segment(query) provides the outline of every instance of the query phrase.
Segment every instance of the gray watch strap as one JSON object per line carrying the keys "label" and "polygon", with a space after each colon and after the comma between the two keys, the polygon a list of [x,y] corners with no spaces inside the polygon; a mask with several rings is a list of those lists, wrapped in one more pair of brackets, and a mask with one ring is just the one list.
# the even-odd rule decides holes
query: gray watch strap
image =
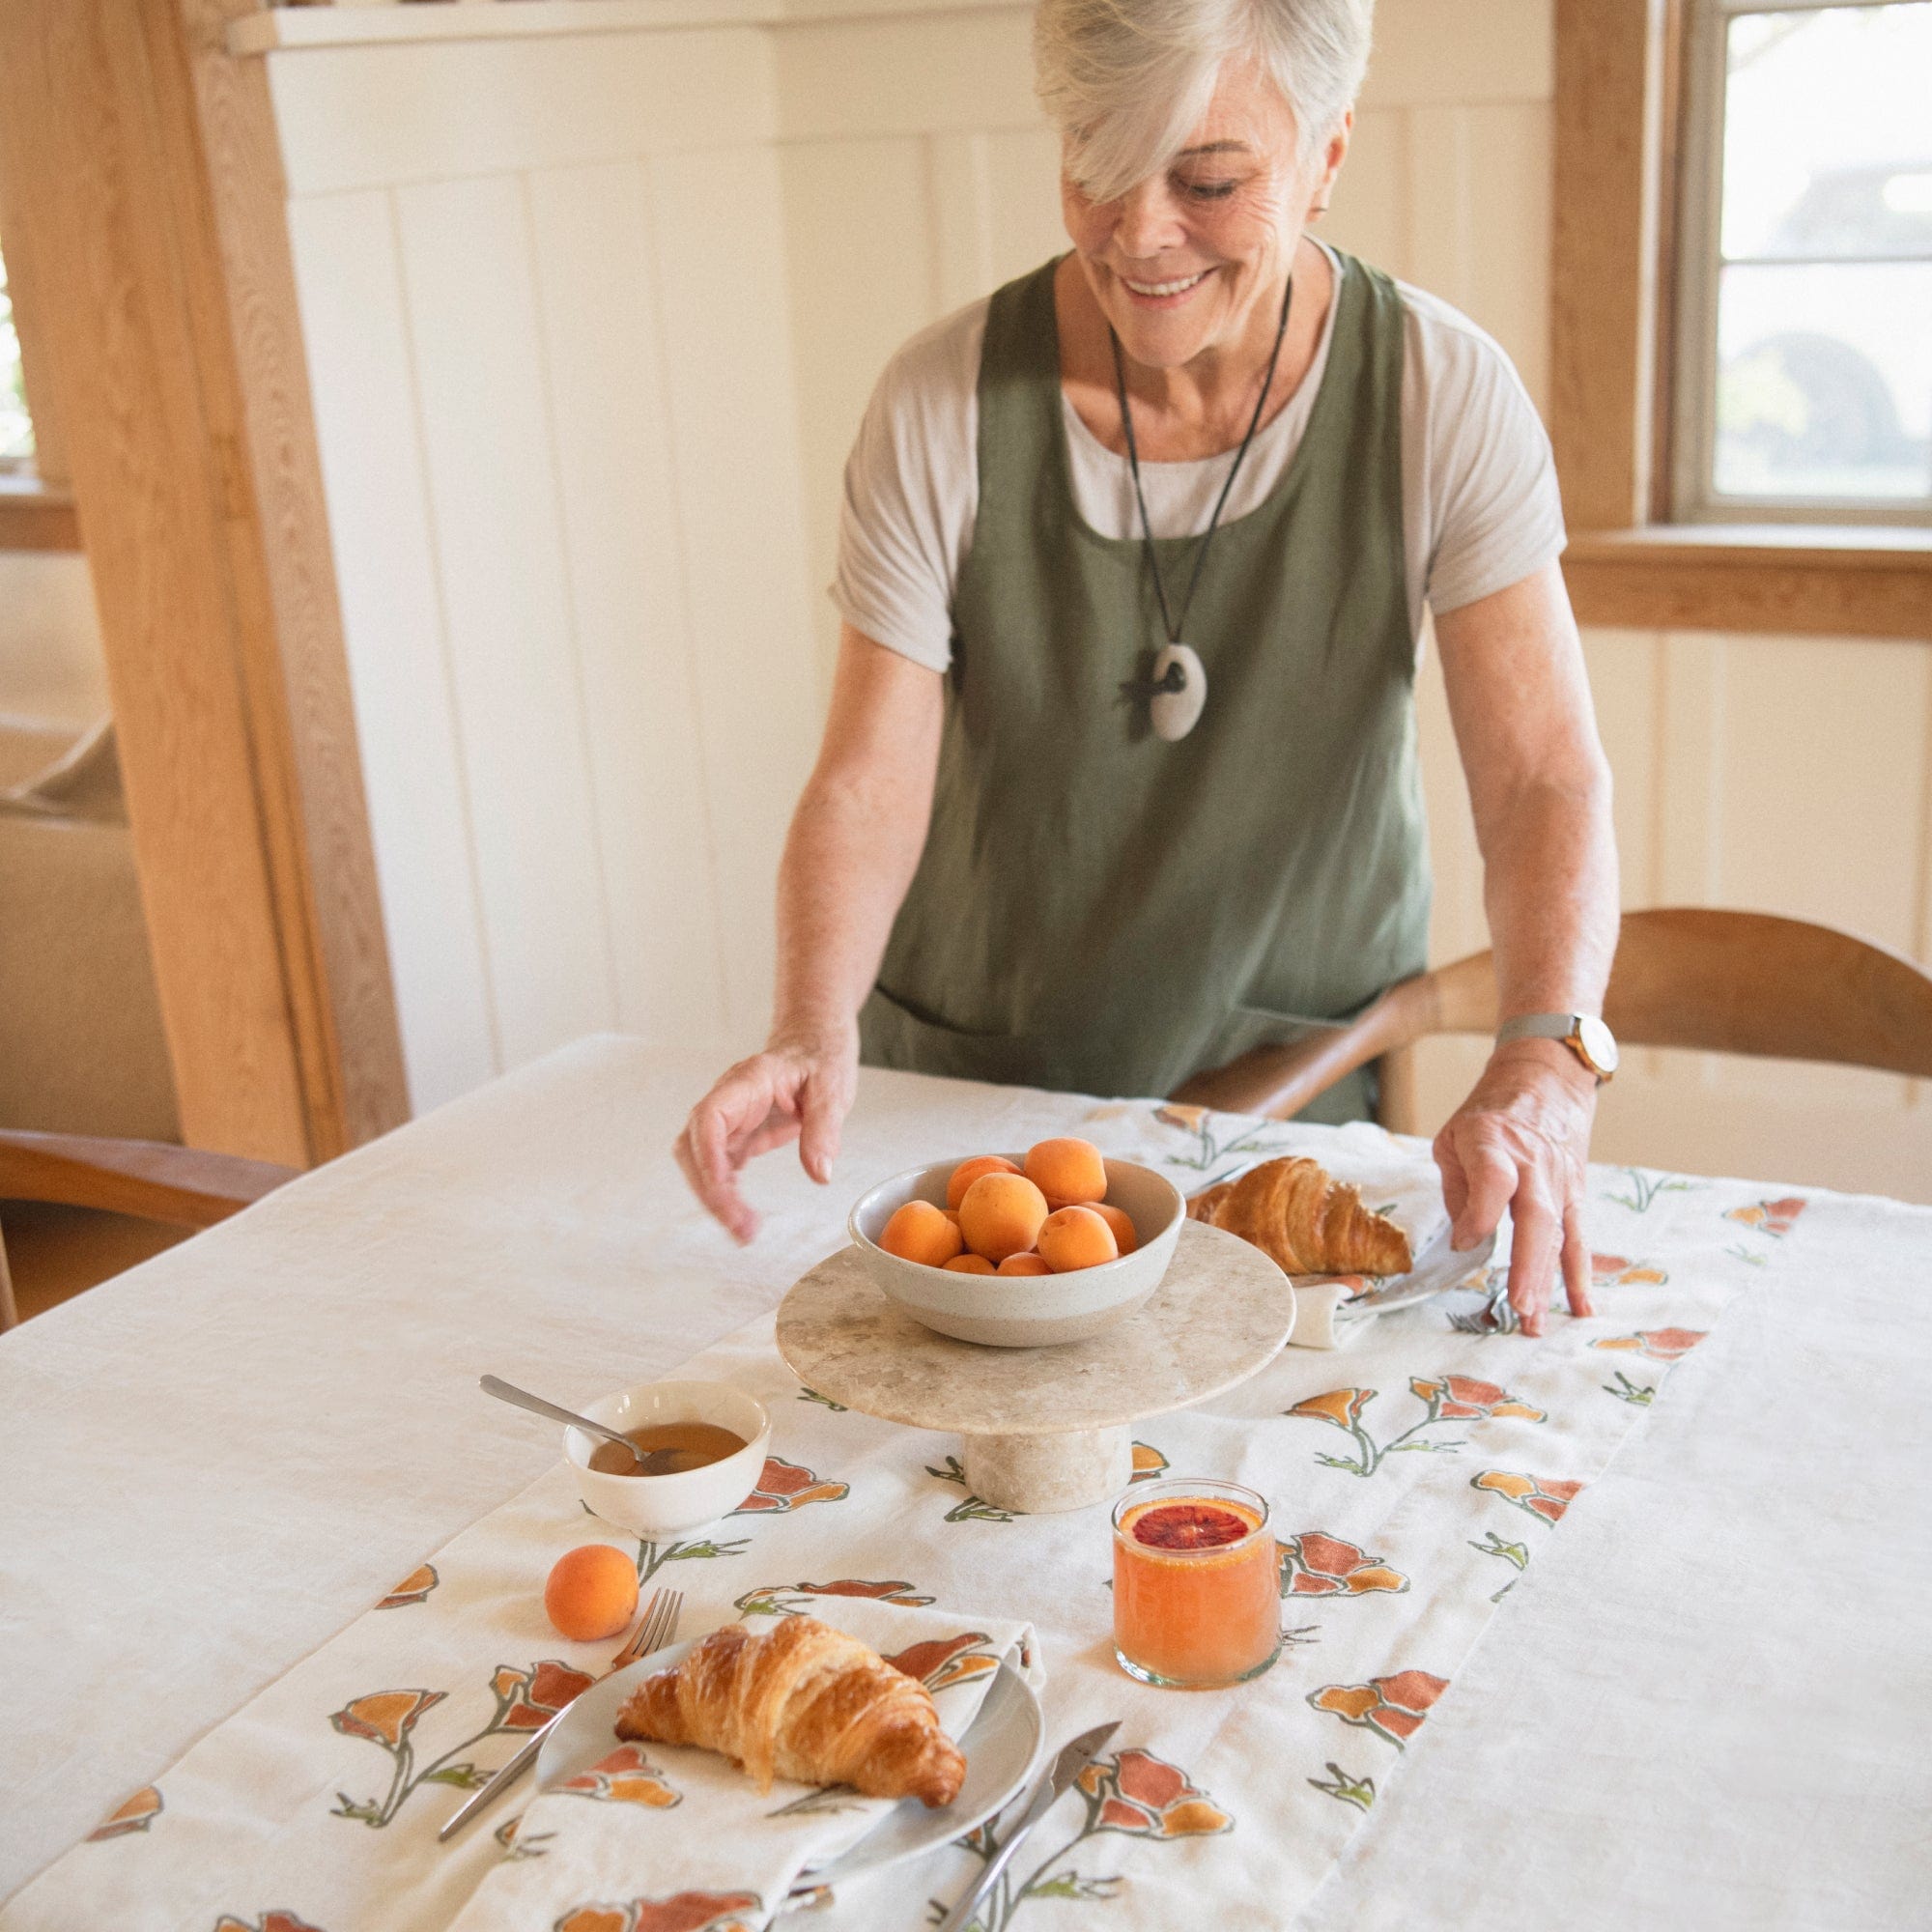
{"label": "gray watch strap", "polygon": [[1566,1040],[1577,1029],[1578,1016],[1568,1013],[1540,1013],[1516,1016],[1505,1021],[1498,1030],[1495,1037],[1498,1043],[1525,1037],[1539,1037]]}

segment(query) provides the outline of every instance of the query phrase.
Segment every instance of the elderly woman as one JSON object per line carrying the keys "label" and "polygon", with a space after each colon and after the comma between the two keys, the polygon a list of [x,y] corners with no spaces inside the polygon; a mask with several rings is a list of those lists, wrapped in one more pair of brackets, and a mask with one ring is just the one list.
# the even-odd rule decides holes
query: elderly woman
{"label": "elderly woman", "polygon": [[[1435,1145],[1460,1246],[1514,1216],[1510,1299],[1536,1334],[1559,1264],[1573,1313],[1590,1312],[1579,1209],[1596,1088],[1615,1055],[1598,1020],[1618,919],[1608,781],[1557,559],[1564,536],[1548,440],[1499,347],[1451,308],[1312,239],[1347,155],[1373,0],[1041,0],[1036,48],[1039,96],[1063,133],[1063,213],[1072,250],[912,339],[881,379],[848,466],[836,596],[845,623],[824,747],[795,815],[780,879],[780,980],[768,1047],[725,1073],[689,1118],[678,1155],[698,1197],[742,1240],[757,1227],[735,1178],[747,1159],[796,1137],[812,1178],[827,1179],[860,1063],[1099,1094],[1157,1094],[1254,1045],[1346,1016],[1424,965],[1430,890],[1412,698],[1425,607],[1434,624],[1481,846],[1505,1028],[1484,1074]],[[1358,1077],[1310,1111],[1325,1121],[1366,1114],[1374,1092]]]}

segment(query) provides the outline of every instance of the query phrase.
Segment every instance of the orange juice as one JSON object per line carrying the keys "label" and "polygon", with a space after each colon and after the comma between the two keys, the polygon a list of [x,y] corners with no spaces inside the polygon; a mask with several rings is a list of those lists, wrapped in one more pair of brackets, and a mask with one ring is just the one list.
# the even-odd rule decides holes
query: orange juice
{"label": "orange juice", "polygon": [[1113,1511],[1115,1653],[1123,1669],[1143,1682],[1185,1688],[1210,1688],[1242,1681],[1269,1667],[1280,1648],[1277,1555],[1264,1497],[1239,1486],[1221,1482],[1173,1479],[1134,1487]]}

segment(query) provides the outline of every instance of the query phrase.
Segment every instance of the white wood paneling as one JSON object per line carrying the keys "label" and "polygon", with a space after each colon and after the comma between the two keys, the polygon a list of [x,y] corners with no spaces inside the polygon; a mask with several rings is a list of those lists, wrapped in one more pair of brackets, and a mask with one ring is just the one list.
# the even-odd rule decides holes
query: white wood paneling
{"label": "white wood paneling", "polygon": [[466,1092],[500,1070],[476,883],[476,858],[459,741],[435,546],[431,536],[410,330],[404,310],[394,213],[386,192],[369,191],[293,204],[290,223],[366,794],[412,1100],[420,1111]]}
{"label": "white wood paneling", "polygon": [[396,192],[406,298],[421,409],[433,542],[440,566],[461,753],[464,761],[497,1028],[504,1059],[512,1065],[616,1020],[612,952],[606,923],[583,691],[563,561],[553,434],[538,375],[543,367],[526,185],[515,176],[409,185]]}
{"label": "white wood paneling", "polygon": [[537,173],[529,187],[567,563],[585,701],[587,746],[620,1025],[645,1037],[671,1038],[695,1026],[703,1037],[724,1035],[715,854],[683,556],[683,522],[669,439],[657,272],[645,163],[629,161]]}

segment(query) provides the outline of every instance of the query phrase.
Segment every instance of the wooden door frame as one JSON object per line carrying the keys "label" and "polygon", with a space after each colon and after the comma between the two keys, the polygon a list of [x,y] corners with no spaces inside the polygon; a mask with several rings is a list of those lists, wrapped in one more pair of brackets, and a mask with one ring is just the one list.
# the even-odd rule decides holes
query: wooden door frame
{"label": "wooden door frame", "polygon": [[0,9],[0,161],[10,212],[9,269],[32,282],[43,376],[56,403],[100,620],[141,887],[185,1140],[191,1145],[301,1167],[329,1157],[408,1117],[406,1081],[363,789],[286,223],[283,181],[264,64],[226,53],[225,29],[253,0],[9,0]]}

